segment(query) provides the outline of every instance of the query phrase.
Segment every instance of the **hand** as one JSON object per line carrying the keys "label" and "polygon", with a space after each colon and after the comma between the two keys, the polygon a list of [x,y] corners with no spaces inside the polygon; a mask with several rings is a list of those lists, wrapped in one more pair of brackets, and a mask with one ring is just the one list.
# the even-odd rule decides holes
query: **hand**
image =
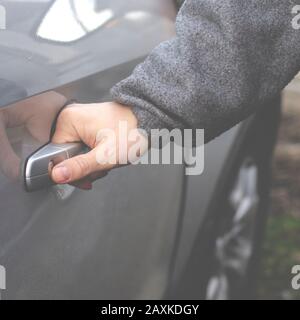
{"label": "hand", "polygon": [[[94,181],[106,175],[108,171],[118,166],[128,164],[130,151],[131,146],[138,144],[140,146],[135,155],[135,160],[147,150],[148,146],[148,139],[137,130],[137,119],[130,108],[111,101],[110,103],[88,104],[73,104],[63,110],[58,119],[57,124],[56,131],[51,142],[59,144],[75,142],[82,142],[92,150],[89,153],[77,156],[61,163],[54,167],[51,174],[54,182],[58,184],[71,184],[85,190],[90,190]],[[121,126],[125,124],[128,130],[123,132]]]}

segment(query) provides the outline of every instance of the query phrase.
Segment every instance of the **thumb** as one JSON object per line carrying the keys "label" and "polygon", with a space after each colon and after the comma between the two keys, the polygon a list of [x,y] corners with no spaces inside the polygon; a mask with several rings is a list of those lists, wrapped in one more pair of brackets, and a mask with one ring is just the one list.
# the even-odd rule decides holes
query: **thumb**
{"label": "thumb", "polygon": [[68,184],[85,178],[96,171],[100,171],[105,170],[105,166],[98,164],[95,151],[93,150],[89,152],[89,153],[77,156],[73,158],[64,161],[54,167],[51,174],[53,181],[58,184]]}

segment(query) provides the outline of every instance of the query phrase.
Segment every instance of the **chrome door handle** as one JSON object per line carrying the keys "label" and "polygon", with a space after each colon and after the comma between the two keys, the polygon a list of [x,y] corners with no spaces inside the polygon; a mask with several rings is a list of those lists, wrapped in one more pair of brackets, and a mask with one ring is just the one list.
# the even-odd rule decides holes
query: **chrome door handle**
{"label": "chrome door handle", "polygon": [[31,192],[46,188],[54,184],[50,176],[52,168],[56,165],[63,161],[85,152],[87,149],[85,145],[81,143],[55,144],[50,143],[44,146],[37,151],[26,160],[23,169],[24,187],[27,192]]}

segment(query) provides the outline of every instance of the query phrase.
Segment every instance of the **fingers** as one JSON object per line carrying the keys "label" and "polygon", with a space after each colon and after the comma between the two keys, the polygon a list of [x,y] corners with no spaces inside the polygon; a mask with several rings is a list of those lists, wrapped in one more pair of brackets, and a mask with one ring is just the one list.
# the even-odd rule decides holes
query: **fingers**
{"label": "fingers", "polygon": [[54,167],[52,171],[52,178],[55,183],[60,184],[70,184],[81,180],[86,178],[92,174],[97,172],[100,173],[111,168],[111,165],[107,164],[99,164],[97,161],[96,151],[95,149],[86,154],[77,156],[73,158],[67,160],[61,163]]}
{"label": "fingers", "polygon": [[[87,154],[78,156],[61,163],[54,168],[51,175],[53,180],[58,184],[72,184],[86,190],[91,188],[93,180],[103,176],[103,172],[119,166],[128,163],[128,144],[126,143],[128,139],[128,129],[136,129],[137,121],[130,108],[126,108],[115,103],[100,104],[82,105],[78,104],[72,105],[62,111],[58,118],[55,134],[52,138],[52,142],[58,144],[72,142],[81,141],[92,150]],[[127,121],[125,134],[119,126],[121,121]],[[119,137],[121,131],[123,139]],[[96,172],[97,176],[93,176]]]}
{"label": "fingers", "polygon": [[[63,110],[58,119],[55,133],[52,138],[52,142],[57,144],[78,141],[82,141],[92,149],[89,153],[72,158],[61,163],[54,167],[51,175],[54,182],[58,184],[71,184],[86,190],[90,190],[92,187],[92,183],[95,179],[100,178],[104,175],[103,171],[111,169],[114,165],[109,165],[109,157],[110,153],[116,154],[110,150],[115,150],[116,144],[103,139],[102,143],[95,147],[95,142],[96,130],[91,129],[92,126],[86,126],[87,120],[82,119],[91,113],[86,110],[82,113],[82,109],[74,105]],[[88,119],[89,123],[98,118],[92,116]]]}

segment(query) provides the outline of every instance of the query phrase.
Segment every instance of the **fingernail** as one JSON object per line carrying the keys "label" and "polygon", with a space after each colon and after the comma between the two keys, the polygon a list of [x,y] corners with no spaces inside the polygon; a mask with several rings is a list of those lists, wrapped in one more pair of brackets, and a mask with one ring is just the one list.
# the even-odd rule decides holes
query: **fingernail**
{"label": "fingernail", "polygon": [[71,174],[68,168],[64,166],[62,166],[54,168],[52,174],[55,181],[59,183],[64,183],[68,182],[71,176]]}

